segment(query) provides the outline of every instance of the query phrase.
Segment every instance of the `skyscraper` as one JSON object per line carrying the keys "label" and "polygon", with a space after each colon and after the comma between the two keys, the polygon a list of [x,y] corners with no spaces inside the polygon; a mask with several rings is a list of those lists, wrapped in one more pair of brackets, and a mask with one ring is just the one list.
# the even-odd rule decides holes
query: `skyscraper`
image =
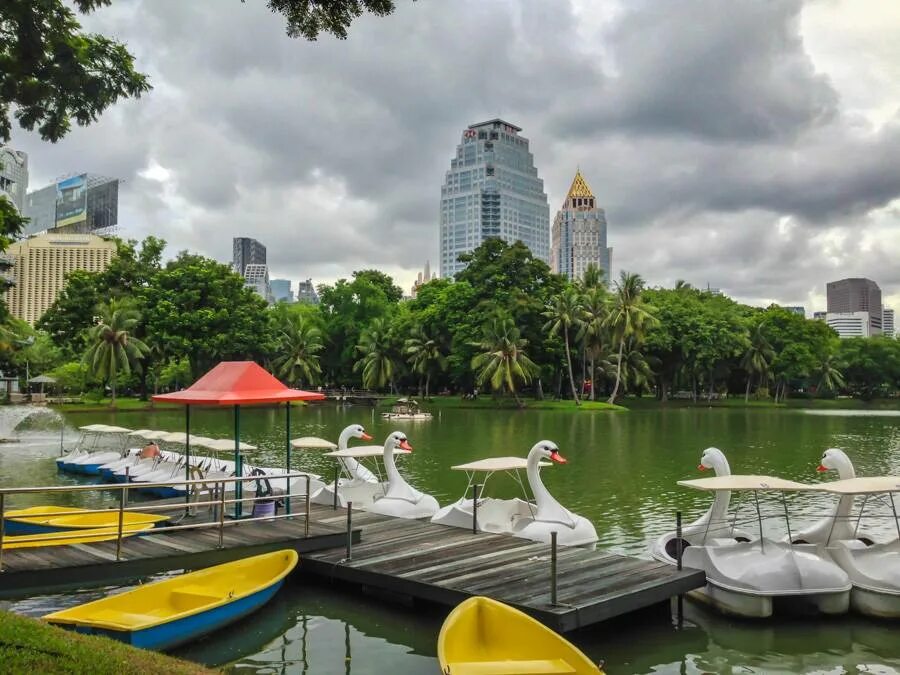
{"label": "skyscraper", "polygon": [[828,314],[867,312],[869,325],[867,331],[867,335],[873,335],[881,333],[883,316],[881,290],[874,281],[864,278],[848,278],[826,284],[827,307]]}
{"label": "skyscraper", "polygon": [[550,266],[555,273],[564,274],[571,280],[581,279],[587,266],[592,263],[604,271],[604,280],[610,281],[611,275],[611,263],[612,249],[607,247],[607,223],[604,210],[596,205],[595,197],[578,169],[564,203],[554,220],[551,233],[551,243]]}
{"label": "skyscraper", "polygon": [[895,326],[894,322],[895,316],[894,310],[889,308],[883,308],[883,317],[882,330],[883,334],[889,337],[895,337]]}
{"label": "skyscraper", "polygon": [[51,232],[47,234],[31,237],[11,244],[6,252],[13,264],[10,277],[14,284],[6,293],[5,300],[12,315],[30,324],[34,324],[55,301],[59,292],[65,285],[65,275],[74,270],[85,270],[91,272],[100,272],[106,268],[116,253],[116,242],[93,235]]}
{"label": "skyscraper", "polygon": [[240,275],[245,276],[247,265],[266,265],[267,263],[265,246],[255,239],[247,237],[235,237],[233,240],[233,266],[235,271]]}
{"label": "skyscraper", "polygon": [[465,129],[442,187],[440,215],[440,276],[451,277],[465,267],[458,260],[459,254],[471,252],[489,237],[499,237],[510,243],[521,240],[537,258],[549,263],[549,208],[546,194],[529,149],[529,141],[519,135],[521,128],[499,119],[472,125]]}
{"label": "skyscraper", "polygon": [[27,154],[7,146],[0,146],[0,196],[6,196],[14,205],[20,213],[24,212],[28,182],[28,161]]}
{"label": "skyscraper", "polygon": [[119,179],[91,173],[83,173],[69,176],[43,188],[27,193],[24,214],[31,220],[23,230],[25,235],[51,231],[55,233],[113,234],[117,224]]}
{"label": "skyscraper", "polygon": [[291,281],[287,279],[271,279],[270,284],[271,292],[275,302],[283,302],[294,303],[294,298],[291,288]]}

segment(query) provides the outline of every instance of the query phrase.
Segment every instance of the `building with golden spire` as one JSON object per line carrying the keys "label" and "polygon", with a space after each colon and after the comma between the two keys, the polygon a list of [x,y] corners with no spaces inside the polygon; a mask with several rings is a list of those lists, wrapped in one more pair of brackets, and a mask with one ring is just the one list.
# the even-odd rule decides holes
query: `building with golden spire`
{"label": "building with golden spire", "polygon": [[551,238],[550,266],[554,272],[565,275],[572,280],[581,279],[589,264],[593,263],[604,271],[604,277],[608,282],[611,274],[612,248],[607,247],[607,223],[604,210],[596,205],[596,198],[578,169],[563,204],[552,224]]}

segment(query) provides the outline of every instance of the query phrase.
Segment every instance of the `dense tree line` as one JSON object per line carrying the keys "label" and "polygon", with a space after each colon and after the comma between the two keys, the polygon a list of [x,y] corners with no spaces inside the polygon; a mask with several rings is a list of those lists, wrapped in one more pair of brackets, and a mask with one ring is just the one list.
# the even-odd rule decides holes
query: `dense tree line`
{"label": "dense tree line", "polygon": [[523,245],[491,239],[464,258],[469,265],[452,280],[436,279],[420,287],[416,298],[406,301],[392,279],[378,270],[361,270],[319,290],[320,305],[280,304],[269,307],[226,265],[186,252],[163,264],[163,241],[150,237],[141,243],[118,241],[118,254],[103,273],[73,272],[60,296],[34,329],[8,319],[0,347],[0,367],[17,369],[27,362],[33,372],[50,372],[69,391],[134,391],[145,395],[159,389],[185,387],[220,360],[253,358],[294,386],[358,387],[430,395],[441,390],[469,396],[478,390],[519,400],[521,396],[615,400],[625,395],[709,399],[726,395],[784,400],[787,396],[848,394],[865,398],[894,395],[900,382],[900,341],[884,338],[840,340],[824,322],[808,320],[781,307],[753,308],[680,282],[673,289],[647,288],[639,275],[624,273],[610,283],[592,266],[576,283],[554,274]]}

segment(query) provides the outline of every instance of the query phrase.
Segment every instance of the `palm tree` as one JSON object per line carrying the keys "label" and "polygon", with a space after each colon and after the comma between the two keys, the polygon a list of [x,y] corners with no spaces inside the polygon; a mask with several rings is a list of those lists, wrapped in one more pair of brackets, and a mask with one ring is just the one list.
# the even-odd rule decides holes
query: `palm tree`
{"label": "palm tree", "polygon": [[543,328],[552,335],[563,332],[567,366],[572,394],[576,405],[581,405],[575,385],[571,357],[569,335],[570,328],[577,328],[581,320],[581,299],[576,289],[570,286],[560,293],[551,298],[551,307],[542,314],[548,319]]}
{"label": "palm tree", "polygon": [[753,374],[759,374],[760,380],[768,373],[771,363],[775,357],[775,353],[765,334],[765,322],[760,322],[751,330],[749,347],[743,356],[741,362],[741,367],[747,371],[748,376],[745,394],[745,402],[749,401],[749,395]]}
{"label": "palm tree", "polygon": [[488,382],[493,391],[509,391],[514,397],[518,405],[522,405],[517,393],[520,382],[527,384],[538,371],[538,366],[525,354],[524,350],[528,343],[509,317],[500,316],[490,319],[483,327],[482,341],[471,344],[484,351],[472,358],[471,367],[477,372],[476,381],[481,386]]}
{"label": "palm tree", "polygon": [[587,290],[582,299],[581,308],[581,320],[580,329],[575,340],[583,344],[589,358],[591,387],[590,400],[595,400],[595,380],[596,360],[602,353],[608,341],[605,323],[609,310],[609,295],[603,286],[595,286]]}
{"label": "palm tree", "polygon": [[[429,397],[430,376],[434,370],[444,371],[447,367],[447,359],[443,353],[439,342],[428,335],[422,326],[418,325],[413,328],[410,336],[405,342],[403,350],[413,371],[425,377],[425,398]],[[421,393],[421,379],[420,381],[420,395]]]}
{"label": "palm tree", "polygon": [[89,346],[83,358],[91,373],[102,380],[109,380],[111,388],[111,405],[115,406],[117,377],[121,373],[130,374],[132,370],[140,371],[142,358],[149,353],[149,348],[145,343],[131,335],[140,321],[140,313],[125,302],[112,300],[108,303],[102,303],[97,307],[98,323],[89,329],[88,338]]}
{"label": "palm tree", "polygon": [[845,381],[836,361],[836,357],[833,353],[826,355],[818,369],[819,379],[818,390],[827,391],[833,391],[845,386]]}
{"label": "palm tree", "polygon": [[646,390],[653,375],[653,366],[659,364],[654,362],[656,360],[646,356],[641,352],[633,339],[628,339],[622,359],[622,380],[627,390],[640,393]]}
{"label": "palm tree", "polygon": [[580,286],[586,290],[596,289],[604,284],[605,271],[595,263],[591,262],[586,267],[583,273]]}
{"label": "palm tree", "polygon": [[313,384],[321,373],[321,369],[318,353],[324,349],[321,330],[300,314],[286,318],[278,335],[279,341],[279,354],[273,361],[273,366],[278,376],[290,383],[306,383]]}
{"label": "palm tree", "polygon": [[613,390],[608,400],[610,404],[614,403],[621,381],[623,356],[627,339],[632,338],[637,347],[642,343],[646,329],[657,322],[653,314],[655,308],[645,303],[642,298],[644,281],[639,274],[622,271],[620,278],[616,283],[612,306],[606,322],[615,342],[618,346],[618,353],[616,363],[616,378]]}
{"label": "palm tree", "polygon": [[367,388],[379,388],[389,385],[393,393],[393,382],[396,366],[393,349],[386,318],[379,317],[372,320],[368,328],[363,331],[356,349],[362,356],[354,365],[353,372],[362,371],[363,386]]}

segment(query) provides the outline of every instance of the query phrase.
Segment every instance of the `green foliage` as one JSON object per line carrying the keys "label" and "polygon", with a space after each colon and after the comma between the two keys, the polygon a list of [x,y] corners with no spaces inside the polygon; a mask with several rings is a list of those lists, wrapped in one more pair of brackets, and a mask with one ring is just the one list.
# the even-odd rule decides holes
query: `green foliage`
{"label": "green foliage", "polygon": [[388,321],[383,317],[376,317],[363,332],[356,348],[361,357],[354,365],[354,371],[362,373],[363,386],[369,388],[380,388],[390,385],[392,390],[397,366],[397,351],[390,332]]}
{"label": "green foliage", "polygon": [[625,352],[626,342],[630,341],[635,349],[640,348],[647,330],[658,322],[654,315],[656,309],[645,302],[643,297],[644,281],[639,275],[622,271],[620,278],[615,284],[613,299],[606,323],[614,341],[618,346],[615,385],[607,402],[611,404],[615,401],[622,378],[622,365]]}
{"label": "green foliage", "polygon": [[59,365],[50,372],[50,376],[56,379],[58,387],[64,392],[81,394],[85,391],[90,377],[88,367],[82,360],[77,361],[72,361]]}
{"label": "green foliage", "polygon": [[91,375],[103,381],[109,380],[113,407],[115,405],[117,378],[121,375],[128,375],[134,370],[139,371],[141,367],[140,361],[149,352],[149,348],[140,340],[132,335],[141,315],[127,302],[114,300],[97,306],[98,322],[90,331],[88,338],[88,348],[84,355],[84,361]]}
{"label": "green foliage", "polygon": [[308,40],[316,40],[321,32],[329,33],[342,40],[347,38],[347,30],[354,19],[359,18],[365,11],[381,17],[391,14],[395,8],[394,0],[268,0],[268,6],[272,11],[283,14],[287,22],[286,33],[293,38],[302,37]]}
{"label": "green foliage", "polygon": [[[103,111],[121,98],[139,97],[151,88],[145,75],[135,71],[133,58],[124,45],[101,35],[85,33],[72,10],[61,0],[5,0],[0,6],[0,140],[8,141],[11,133],[10,110],[12,106],[21,127],[30,131],[36,127],[44,140],[56,142],[68,133],[73,119],[83,127],[95,121]],[[76,8],[85,13],[109,4],[111,0],[75,0]]]}
{"label": "green foliage", "polygon": [[569,335],[571,330],[578,330],[581,324],[583,311],[582,299],[577,289],[569,285],[564,291],[551,297],[549,308],[542,314],[547,320],[542,328],[551,335],[557,335],[562,332],[564,339],[566,362],[572,395],[576,405],[580,404],[573,373]]}
{"label": "green foliage", "polygon": [[881,336],[869,338],[853,338],[841,340],[837,351],[837,360],[841,365],[847,388],[855,395],[867,400],[880,396],[885,396],[896,392],[900,385],[900,341]]}
{"label": "green foliage", "polygon": [[177,390],[188,387],[193,380],[192,376],[190,363],[187,358],[177,358],[169,361],[160,369],[157,384],[160,387],[172,390]]}
{"label": "green foliage", "polygon": [[312,320],[300,314],[295,314],[286,318],[281,324],[276,338],[278,342],[277,355],[273,361],[276,374],[290,385],[315,384],[321,372],[318,353],[324,348],[321,331]]}
{"label": "green foliage", "polygon": [[422,325],[414,325],[410,333],[410,337],[406,339],[403,350],[413,371],[418,374],[425,376],[425,387],[424,394],[427,399],[429,395],[430,379],[435,372],[445,371],[447,367],[447,359],[442,350],[442,346],[438,340],[430,336]]}
{"label": "green foliage", "polygon": [[478,385],[489,385],[492,391],[500,393],[507,392],[513,395],[518,403],[518,387],[522,384],[528,384],[537,373],[539,369],[524,351],[528,344],[526,339],[522,338],[519,330],[508,316],[498,315],[491,318],[484,324],[482,339],[475,346],[481,351],[472,360],[472,368],[476,371]]}

